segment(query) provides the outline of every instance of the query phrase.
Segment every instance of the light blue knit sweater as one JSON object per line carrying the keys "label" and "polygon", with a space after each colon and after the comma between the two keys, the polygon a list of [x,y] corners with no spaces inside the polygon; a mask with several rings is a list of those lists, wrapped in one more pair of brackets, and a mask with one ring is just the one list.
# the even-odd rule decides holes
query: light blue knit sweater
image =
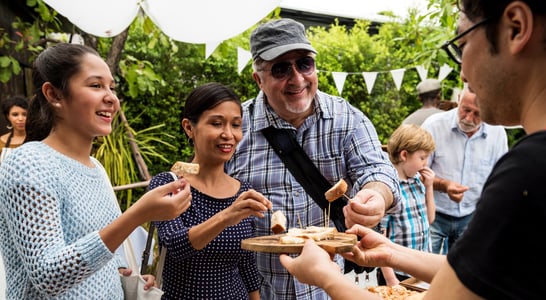
{"label": "light blue knit sweater", "polygon": [[96,167],[90,168],[54,150],[41,142],[30,142],[16,148],[0,167],[0,244],[5,265],[7,285],[6,290],[6,298],[10,300],[35,299],[124,299],[117,268],[123,264],[118,256],[111,253],[99,237],[98,231],[121,214],[111,184],[103,167],[93,158]]}

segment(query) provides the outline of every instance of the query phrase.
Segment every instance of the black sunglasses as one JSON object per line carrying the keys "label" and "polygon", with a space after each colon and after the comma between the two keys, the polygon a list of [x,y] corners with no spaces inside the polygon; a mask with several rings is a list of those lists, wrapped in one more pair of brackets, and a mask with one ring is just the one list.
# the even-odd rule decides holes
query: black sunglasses
{"label": "black sunglasses", "polygon": [[[286,61],[278,62],[272,65],[270,70],[272,77],[276,79],[281,80],[285,79],[289,77],[292,71],[292,66],[295,65],[296,69],[300,74],[304,75],[308,75],[312,74],[315,70],[315,60],[311,57],[307,56],[295,60],[294,62]],[[260,70],[263,71],[268,71],[266,70]]]}
{"label": "black sunglasses", "polygon": [[444,43],[441,48],[445,50],[450,58],[458,64],[462,64],[462,49],[454,43],[477,28],[491,20],[490,18],[486,18],[481,21],[476,23],[472,26],[459,34],[452,39]]}

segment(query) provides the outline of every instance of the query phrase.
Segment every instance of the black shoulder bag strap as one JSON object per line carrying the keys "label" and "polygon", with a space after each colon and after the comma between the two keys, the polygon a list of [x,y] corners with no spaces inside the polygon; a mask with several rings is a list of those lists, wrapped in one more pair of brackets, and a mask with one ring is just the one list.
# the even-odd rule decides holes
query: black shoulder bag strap
{"label": "black shoulder bag strap", "polygon": [[[292,130],[284,129],[278,129],[271,126],[261,131],[276,153],[281,159],[291,173],[318,205],[323,209],[328,209],[329,202],[325,198],[324,193],[333,186],[321,173],[301,147],[295,138],[295,134]],[[331,202],[330,213],[330,218],[339,232],[345,232],[346,229],[343,208],[347,203],[346,199],[341,197]],[[344,272],[347,273],[353,270],[358,274],[365,271],[369,272],[374,269],[357,265],[350,261],[345,260],[345,268]]]}
{"label": "black shoulder bag strap", "polygon": [[[302,186],[304,189],[322,209],[328,209],[329,203],[325,198],[324,193],[333,186],[320,172],[295,139],[295,134],[292,130],[284,129],[278,129],[271,126],[262,130],[262,132],[276,153],[281,159],[291,173]],[[330,213],[330,217],[339,232],[343,232],[347,229],[345,225],[345,220],[342,209],[348,202],[342,197],[331,202]]]}

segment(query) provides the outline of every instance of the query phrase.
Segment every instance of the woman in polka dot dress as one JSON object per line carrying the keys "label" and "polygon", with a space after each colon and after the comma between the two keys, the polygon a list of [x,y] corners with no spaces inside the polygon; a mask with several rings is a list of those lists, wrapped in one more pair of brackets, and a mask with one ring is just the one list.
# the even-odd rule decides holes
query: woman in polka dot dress
{"label": "woman in polka dot dress", "polygon": [[[183,175],[191,185],[192,201],[190,208],[174,220],[154,223],[158,229],[159,245],[168,249],[163,272],[163,299],[249,299],[256,300],[260,298],[259,291],[262,279],[256,267],[255,253],[240,249],[241,240],[254,236],[254,217],[264,218],[264,211],[272,208],[271,202],[261,194],[252,189],[249,183],[240,181],[224,173],[224,163],[231,158],[242,136],[242,112],[240,99],[229,87],[216,83],[208,83],[193,90],[186,100],[181,125],[190,143],[194,148],[194,156],[192,162],[200,165],[200,172],[195,175]],[[153,177],[149,185],[151,189],[173,181],[173,175],[167,171]]]}

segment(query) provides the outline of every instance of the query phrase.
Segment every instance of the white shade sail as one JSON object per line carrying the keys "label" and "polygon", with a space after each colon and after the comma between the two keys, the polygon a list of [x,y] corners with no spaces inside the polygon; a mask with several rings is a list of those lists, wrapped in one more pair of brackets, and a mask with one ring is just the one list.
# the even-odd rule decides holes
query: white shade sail
{"label": "white shade sail", "polygon": [[124,31],[133,21],[141,8],[152,21],[168,36],[175,40],[190,43],[202,43],[222,41],[235,36],[243,32],[259,21],[279,5],[281,0],[199,0],[195,1],[173,0],[45,0],[43,1],[82,30],[90,34],[102,37],[113,37]]}

